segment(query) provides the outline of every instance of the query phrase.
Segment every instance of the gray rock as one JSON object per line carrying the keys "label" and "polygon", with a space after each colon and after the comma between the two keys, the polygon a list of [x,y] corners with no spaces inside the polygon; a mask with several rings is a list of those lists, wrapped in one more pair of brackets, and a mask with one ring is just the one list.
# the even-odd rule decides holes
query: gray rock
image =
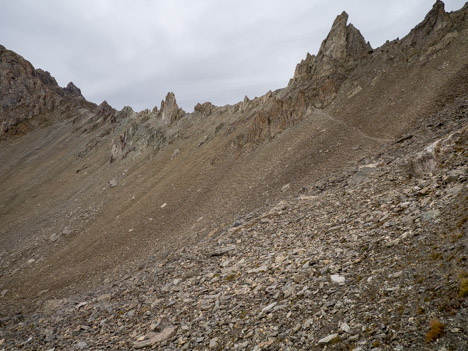
{"label": "gray rock", "polygon": [[166,328],[162,331],[158,333],[150,333],[144,337],[147,340],[138,341],[133,343],[134,348],[138,349],[143,348],[154,345],[154,344],[162,342],[169,339],[170,338],[174,335],[177,329],[177,327],[170,327]]}
{"label": "gray rock", "polygon": [[229,245],[231,246],[227,246],[219,248],[210,253],[210,256],[214,257],[215,256],[221,256],[229,253],[236,250],[236,246],[234,245]]}
{"label": "gray rock", "polygon": [[238,227],[242,225],[242,221],[241,220],[237,220],[233,223],[232,227]]}
{"label": "gray rock", "polygon": [[333,341],[338,337],[338,334],[331,334],[319,340],[318,343],[320,345],[324,345],[328,344]]}
{"label": "gray rock", "polygon": [[176,149],[175,149],[171,156],[171,159],[174,159],[176,155],[178,155],[180,153],[180,149],[178,148]]}
{"label": "gray rock", "polygon": [[77,346],[78,349],[82,350],[86,348],[87,348],[88,345],[86,341],[82,341],[78,342],[76,346]]}
{"label": "gray rock", "polygon": [[345,283],[345,277],[335,274],[333,275],[331,275],[330,278],[332,282],[337,284],[342,285]]}
{"label": "gray rock", "polygon": [[55,233],[51,235],[50,234],[49,240],[53,242],[57,241],[59,239],[59,235]]}
{"label": "gray rock", "polygon": [[348,184],[352,186],[357,185],[366,181],[367,181],[369,175],[373,173],[377,170],[377,164],[367,164],[365,165],[359,166],[358,170],[349,181]]}
{"label": "gray rock", "polygon": [[198,146],[199,147],[206,143],[206,142],[208,139],[208,135],[206,135],[199,141]]}
{"label": "gray rock", "polygon": [[273,306],[274,308],[277,304],[277,302],[274,302],[270,304],[263,308],[261,312],[263,313],[267,313],[273,309]]}
{"label": "gray rock", "polygon": [[429,211],[428,211],[421,213],[421,220],[425,222],[435,219],[440,216],[440,211],[437,209]]}
{"label": "gray rock", "polygon": [[216,348],[218,345],[217,338],[214,338],[210,340],[209,347],[212,348]]}
{"label": "gray rock", "polygon": [[340,327],[340,331],[341,330],[346,333],[349,333],[350,329],[350,326],[346,323],[342,323]]}

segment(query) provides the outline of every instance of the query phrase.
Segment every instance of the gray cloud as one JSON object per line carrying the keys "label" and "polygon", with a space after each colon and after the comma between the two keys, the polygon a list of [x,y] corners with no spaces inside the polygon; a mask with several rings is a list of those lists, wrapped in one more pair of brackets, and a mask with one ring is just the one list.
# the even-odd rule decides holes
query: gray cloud
{"label": "gray cloud", "polygon": [[[216,105],[232,104],[242,100],[244,96],[254,97],[285,86],[293,74],[295,66],[308,52],[315,53],[328,32],[335,17],[345,9],[350,16],[350,20],[375,47],[408,33],[411,28],[421,21],[433,4],[425,0],[397,0],[389,2],[366,0],[338,0],[331,2],[315,0],[290,0],[286,1],[248,0],[226,1],[216,0],[132,0],[90,0],[78,1],[42,0],[0,0],[0,43],[22,55],[35,66],[50,71],[62,87],[72,80],[80,88],[87,99],[99,103],[104,99],[117,108],[129,105],[138,110],[158,105],[168,91],[174,91],[179,104],[189,112],[197,102],[210,101]],[[458,0],[445,1],[447,10],[455,10],[462,6]]]}

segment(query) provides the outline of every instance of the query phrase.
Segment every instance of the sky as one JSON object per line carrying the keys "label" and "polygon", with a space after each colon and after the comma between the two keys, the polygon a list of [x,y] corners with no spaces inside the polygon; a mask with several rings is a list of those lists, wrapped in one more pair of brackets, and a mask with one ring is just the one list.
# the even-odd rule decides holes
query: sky
{"label": "sky", "polygon": [[[349,20],[375,48],[390,40],[405,36],[414,26],[423,20],[435,1],[421,0],[233,0],[84,0],[77,1],[48,0],[0,0],[0,44],[24,57],[36,67],[49,71],[62,87],[73,81],[87,99],[98,104],[105,100],[118,110],[127,105],[138,111],[160,105],[169,90],[175,93],[178,104],[190,113],[198,102],[209,101],[218,106],[237,103],[247,96],[253,98],[286,86],[293,75],[295,67],[308,53],[316,54],[322,41],[327,35],[336,16],[344,10],[349,14]],[[445,0],[446,11],[457,10],[463,6],[464,0]]]}

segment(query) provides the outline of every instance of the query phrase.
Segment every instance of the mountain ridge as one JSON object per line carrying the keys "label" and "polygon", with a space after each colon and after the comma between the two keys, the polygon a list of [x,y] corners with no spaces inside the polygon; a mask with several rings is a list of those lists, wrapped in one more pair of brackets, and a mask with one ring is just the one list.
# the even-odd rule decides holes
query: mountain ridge
{"label": "mountain ridge", "polygon": [[[359,31],[352,24],[348,24],[348,14],[344,12],[335,19],[329,33],[322,43],[317,55],[309,55],[297,65],[294,76],[290,81],[287,88],[298,89],[304,89],[304,84],[309,84],[304,90],[308,91],[307,98],[314,107],[321,108],[325,107],[333,100],[343,81],[356,66],[359,60],[364,58],[374,51]],[[458,35],[456,30],[451,30],[457,20],[462,22],[467,4],[459,10],[451,13],[445,13],[443,1],[436,1],[424,20],[402,39],[388,42],[375,50],[382,51],[387,49],[388,45],[398,45],[399,41],[403,51],[409,51],[405,56],[419,55],[415,52],[423,50],[424,45],[431,46],[431,42],[438,41],[439,48],[432,46],[433,51],[426,55],[432,54],[446,46]],[[48,92],[35,98],[34,106],[30,106],[33,114],[41,114],[43,110],[52,111],[60,99],[53,95],[53,91],[63,96],[64,91],[69,97],[74,95],[82,103],[86,101],[86,106],[93,114],[96,105],[88,102],[81,96],[81,92],[71,81],[66,88],[60,88],[51,74],[40,69],[35,70],[30,63],[15,53],[14,62],[19,61],[26,72],[43,83]],[[24,123],[23,129],[28,130],[34,127],[28,124],[31,119],[32,115],[6,118],[8,114],[8,101],[2,101],[2,107],[3,111],[0,137],[5,136],[10,128],[10,135],[15,129],[19,129],[19,135],[24,134],[21,129],[14,126]],[[174,94],[169,92],[163,104],[177,104]],[[188,113],[182,110],[172,112],[178,115],[171,117],[170,124]],[[1,47],[0,54],[12,56],[13,52]],[[3,77],[11,76],[11,72],[3,66]],[[165,120],[167,111],[156,115],[156,117]],[[269,92],[260,98],[265,100],[273,94]],[[7,85],[4,80],[3,92],[10,89]],[[38,124],[43,125],[51,122],[39,121]],[[1,61],[8,62],[9,58],[7,57]],[[139,112],[148,114],[149,110]],[[22,94],[13,91],[13,95]],[[14,108],[21,108],[20,104]],[[193,113],[198,112],[195,107]],[[240,103],[232,105],[237,107]],[[75,109],[83,106],[77,105]],[[246,104],[245,98],[242,105]],[[310,81],[314,86],[310,87]],[[157,109],[151,112],[157,113]],[[446,34],[444,38],[440,36]],[[6,80],[11,82],[11,78]]]}
{"label": "mountain ridge", "polygon": [[[25,71],[25,90],[34,93],[12,104],[3,87],[8,86],[2,79],[2,122],[3,138],[0,150],[0,233],[1,321],[7,346],[15,347],[14,337],[27,341],[25,329],[15,330],[17,316],[37,326],[40,319],[60,334],[33,327],[35,340],[20,347],[33,349],[39,345],[64,348],[77,347],[84,337],[89,347],[100,348],[103,340],[92,333],[98,321],[115,329],[119,322],[100,310],[100,303],[114,313],[120,309],[132,331],[117,335],[120,349],[141,346],[138,342],[156,347],[203,349],[214,345],[232,348],[243,340],[227,341],[216,321],[227,321],[228,314],[219,315],[197,287],[193,289],[197,301],[181,303],[192,298],[183,295],[195,279],[212,295],[220,294],[219,307],[228,297],[219,279],[230,289],[243,289],[236,279],[260,293],[236,300],[255,312],[260,303],[261,316],[248,315],[252,322],[264,325],[263,317],[278,312],[290,295],[263,293],[267,270],[252,271],[253,282],[223,269],[236,265],[251,271],[263,266],[260,259],[250,257],[258,233],[259,251],[254,254],[269,262],[267,243],[281,246],[281,255],[294,255],[285,248],[290,247],[302,261],[317,254],[320,268],[312,274],[308,267],[277,273],[302,282],[305,273],[324,301],[336,291],[326,278],[329,271],[350,277],[353,290],[359,282],[355,272],[344,270],[340,256],[318,242],[327,239],[346,254],[355,245],[364,247],[351,255],[371,268],[374,260],[383,259],[385,274],[393,274],[391,258],[380,243],[398,241],[390,245],[408,260],[412,256],[397,245],[401,242],[416,250],[424,237],[437,247],[437,229],[448,231],[437,249],[447,261],[438,274],[448,276],[447,296],[453,297],[456,320],[440,314],[452,329],[464,324],[460,312],[467,301],[455,298],[457,261],[461,270],[467,265],[461,253],[466,246],[463,222],[459,227],[446,205],[463,217],[466,191],[464,184],[468,78],[468,6],[448,14],[438,0],[423,21],[404,37],[372,50],[344,12],[338,16],[316,56],[306,55],[287,87],[233,105],[215,106],[208,102],[197,104],[191,114],[180,109],[172,92],[157,107],[135,113],[130,106],[117,111],[104,101],[98,106],[86,101],[72,83],[61,89],[50,75],[21,61],[18,66]],[[408,338],[376,326],[371,330],[338,333],[345,343],[359,348],[376,341],[371,331],[379,329],[386,335],[381,343],[401,342],[406,348],[412,345]],[[303,327],[296,349],[321,347],[319,335],[333,335],[335,327],[319,322],[308,345],[305,325],[307,305],[300,311],[301,328],[276,326],[293,337]],[[147,329],[146,310],[170,321],[161,323],[161,331],[177,326],[161,345]],[[247,336],[250,346],[260,349],[285,342],[283,337]],[[328,258],[315,251],[300,234],[315,227],[315,239]],[[213,334],[196,329],[189,335],[181,316],[211,327]],[[435,311],[413,294],[411,305],[416,299],[424,310],[420,316],[406,315],[421,321]],[[432,247],[421,244],[417,274],[425,274],[419,263],[431,256]],[[75,308],[81,325],[92,325],[91,329],[79,329],[69,317]],[[411,284],[430,289],[402,267]],[[466,341],[453,331],[446,340],[461,345]],[[5,69],[5,56],[15,55],[0,49],[0,69]],[[204,249],[209,247],[214,252],[204,269]],[[223,262],[226,257],[250,263],[259,267],[244,267],[243,263]],[[365,317],[352,307],[359,324],[366,325]],[[378,288],[367,275],[369,289],[366,294]],[[146,285],[156,274],[164,281]],[[353,339],[355,335],[367,342],[359,347]],[[152,293],[163,299],[159,303],[149,299]],[[203,317],[198,317],[182,309],[186,306]],[[451,303],[436,299],[441,309]],[[17,90],[17,78],[7,83]],[[427,283],[443,284],[433,276]],[[341,261],[339,267],[324,261]],[[391,289],[387,281],[375,280]],[[366,202],[372,204],[372,213],[367,210]],[[372,239],[363,235],[370,228]],[[111,337],[105,326],[102,334]],[[394,290],[379,295],[383,299]],[[132,302],[126,301],[126,288]]]}

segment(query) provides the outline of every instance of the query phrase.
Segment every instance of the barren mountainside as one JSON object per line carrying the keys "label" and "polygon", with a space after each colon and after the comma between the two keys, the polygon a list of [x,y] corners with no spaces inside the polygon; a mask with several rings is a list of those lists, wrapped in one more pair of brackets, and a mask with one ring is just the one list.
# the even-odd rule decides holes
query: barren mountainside
{"label": "barren mountainside", "polygon": [[208,102],[198,103],[190,114],[179,107],[172,92],[156,108],[135,112],[130,106],[118,111],[104,101],[98,105],[87,101],[72,82],[62,89],[48,72],[38,69],[19,55],[0,45],[0,350],[87,350],[147,348],[166,350],[408,350],[464,350],[468,348],[468,235],[467,231],[468,121],[468,4],[448,14],[439,0],[424,19],[405,36],[373,49],[344,12],[337,17],[316,55],[309,54],[299,63],[287,87],[232,105],[216,106]]}

